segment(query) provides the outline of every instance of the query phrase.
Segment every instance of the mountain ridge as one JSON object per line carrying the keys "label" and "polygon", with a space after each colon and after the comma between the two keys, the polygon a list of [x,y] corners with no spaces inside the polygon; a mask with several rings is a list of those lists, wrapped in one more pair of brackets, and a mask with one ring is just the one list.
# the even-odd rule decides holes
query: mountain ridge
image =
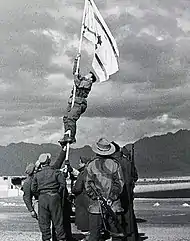
{"label": "mountain ridge", "polygon": [[[189,175],[190,165],[190,130],[181,129],[174,133],[169,132],[165,134],[142,138],[135,142],[135,163],[138,169],[139,177],[152,177],[175,176],[185,176]],[[35,162],[40,154],[44,152],[51,152],[53,160],[58,157],[61,148],[58,144],[46,143],[39,144],[31,143],[20,142],[18,143],[11,143],[6,146],[0,146],[0,175],[23,175],[26,165],[31,162]],[[80,156],[85,156],[90,157],[94,155],[89,145],[85,145],[84,147],[75,149],[71,148],[70,155],[70,159],[73,167],[78,168],[78,161]],[[131,144],[127,144],[126,146],[129,150],[131,148]]]}

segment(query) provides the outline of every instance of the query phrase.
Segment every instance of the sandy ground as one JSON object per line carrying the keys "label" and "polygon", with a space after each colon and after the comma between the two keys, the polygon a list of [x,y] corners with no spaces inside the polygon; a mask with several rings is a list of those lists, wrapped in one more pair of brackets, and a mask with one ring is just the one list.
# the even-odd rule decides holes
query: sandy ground
{"label": "sandy ground", "polygon": [[[178,199],[157,200],[151,199],[141,199],[135,201],[135,206],[136,214],[138,221],[139,232],[141,232],[142,240],[155,241],[190,241],[190,206],[182,204],[190,204],[190,200]],[[41,240],[41,236],[39,230],[37,222],[31,218],[24,205],[21,198],[0,199],[0,241],[34,241]],[[73,224],[73,233],[78,233]]]}
{"label": "sandy ground", "polygon": [[41,240],[40,235],[40,233],[28,232],[11,231],[7,232],[7,231],[5,232],[1,232],[0,235],[1,241],[34,241]]}
{"label": "sandy ground", "polygon": [[[189,241],[190,239],[190,229],[188,228],[163,228],[165,227],[159,228],[152,227],[148,228],[140,229],[140,231],[142,231],[146,232],[146,236],[148,236],[148,241]],[[36,241],[41,240],[41,237],[39,232],[29,232],[9,231],[9,232],[5,231],[7,232],[2,232],[0,233],[0,237],[1,241]],[[142,240],[145,240],[143,237]]]}
{"label": "sandy ground", "polygon": [[148,236],[148,239],[145,240],[152,241],[190,241],[190,228],[188,227],[172,227],[174,228],[168,227],[150,227],[146,228],[142,228],[141,230],[146,233],[146,236]]}

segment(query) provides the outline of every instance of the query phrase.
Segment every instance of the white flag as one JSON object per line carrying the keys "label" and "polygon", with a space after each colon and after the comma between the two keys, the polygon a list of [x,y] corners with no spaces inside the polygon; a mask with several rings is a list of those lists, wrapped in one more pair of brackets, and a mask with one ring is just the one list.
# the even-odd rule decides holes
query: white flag
{"label": "white flag", "polygon": [[86,0],[85,8],[84,23],[83,21],[84,27],[84,37],[91,41],[95,46],[94,56],[92,64],[93,68],[100,80],[100,82],[104,81],[109,79],[109,76],[115,73],[119,70],[118,63],[118,59],[119,53],[118,48],[116,42],[104,20],[96,6],[93,0]]}

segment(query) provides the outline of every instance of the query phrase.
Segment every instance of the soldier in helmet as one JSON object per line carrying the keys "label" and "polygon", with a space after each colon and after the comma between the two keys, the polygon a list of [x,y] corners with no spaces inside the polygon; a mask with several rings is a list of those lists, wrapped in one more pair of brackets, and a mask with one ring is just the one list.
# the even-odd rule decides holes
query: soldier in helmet
{"label": "soldier in helmet", "polygon": [[51,221],[52,221],[55,227],[56,235],[57,240],[61,241],[65,240],[65,231],[63,227],[63,221],[62,208],[61,195],[65,187],[65,178],[62,172],[54,169],[49,165],[51,161],[51,154],[47,153],[44,153],[39,156],[39,162],[41,165],[41,170],[36,173],[32,181],[31,189],[33,193],[39,192],[38,215],[39,226],[42,233],[42,241],[50,241],[51,237],[51,229],[50,231]]}
{"label": "soldier in helmet", "polygon": [[[76,123],[77,121],[80,117],[86,110],[87,106],[87,98],[91,90],[92,86],[93,83],[96,82],[96,77],[93,72],[90,71],[86,76],[82,77],[81,74],[76,72],[78,58],[80,58],[80,54],[79,53],[75,59],[73,70],[74,79],[74,83],[76,87],[76,90],[74,102],[74,106],[72,108],[73,90],[72,91],[68,101],[68,105],[67,108],[66,113],[63,118],[63,121],[65,130],[65,134],[63,138],[59,141],[61,144],[65,142],[75,143],[76,141],[75,134],[76,136]],[[71,135],[70,137],[66,134],[69,129],[71,131]]]}

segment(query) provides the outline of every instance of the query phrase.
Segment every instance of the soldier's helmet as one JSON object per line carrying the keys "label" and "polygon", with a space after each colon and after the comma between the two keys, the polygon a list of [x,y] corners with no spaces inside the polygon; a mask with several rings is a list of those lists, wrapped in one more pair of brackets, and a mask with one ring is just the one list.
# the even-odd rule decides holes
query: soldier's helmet
{"label": "soldier's helmet", "polygon": [[49,161],[51,157],[51,154],[49,153],[42,153],[39,157],[37,161],[38,162],[43,165],[43,164],[47,163],[48,159]]}

